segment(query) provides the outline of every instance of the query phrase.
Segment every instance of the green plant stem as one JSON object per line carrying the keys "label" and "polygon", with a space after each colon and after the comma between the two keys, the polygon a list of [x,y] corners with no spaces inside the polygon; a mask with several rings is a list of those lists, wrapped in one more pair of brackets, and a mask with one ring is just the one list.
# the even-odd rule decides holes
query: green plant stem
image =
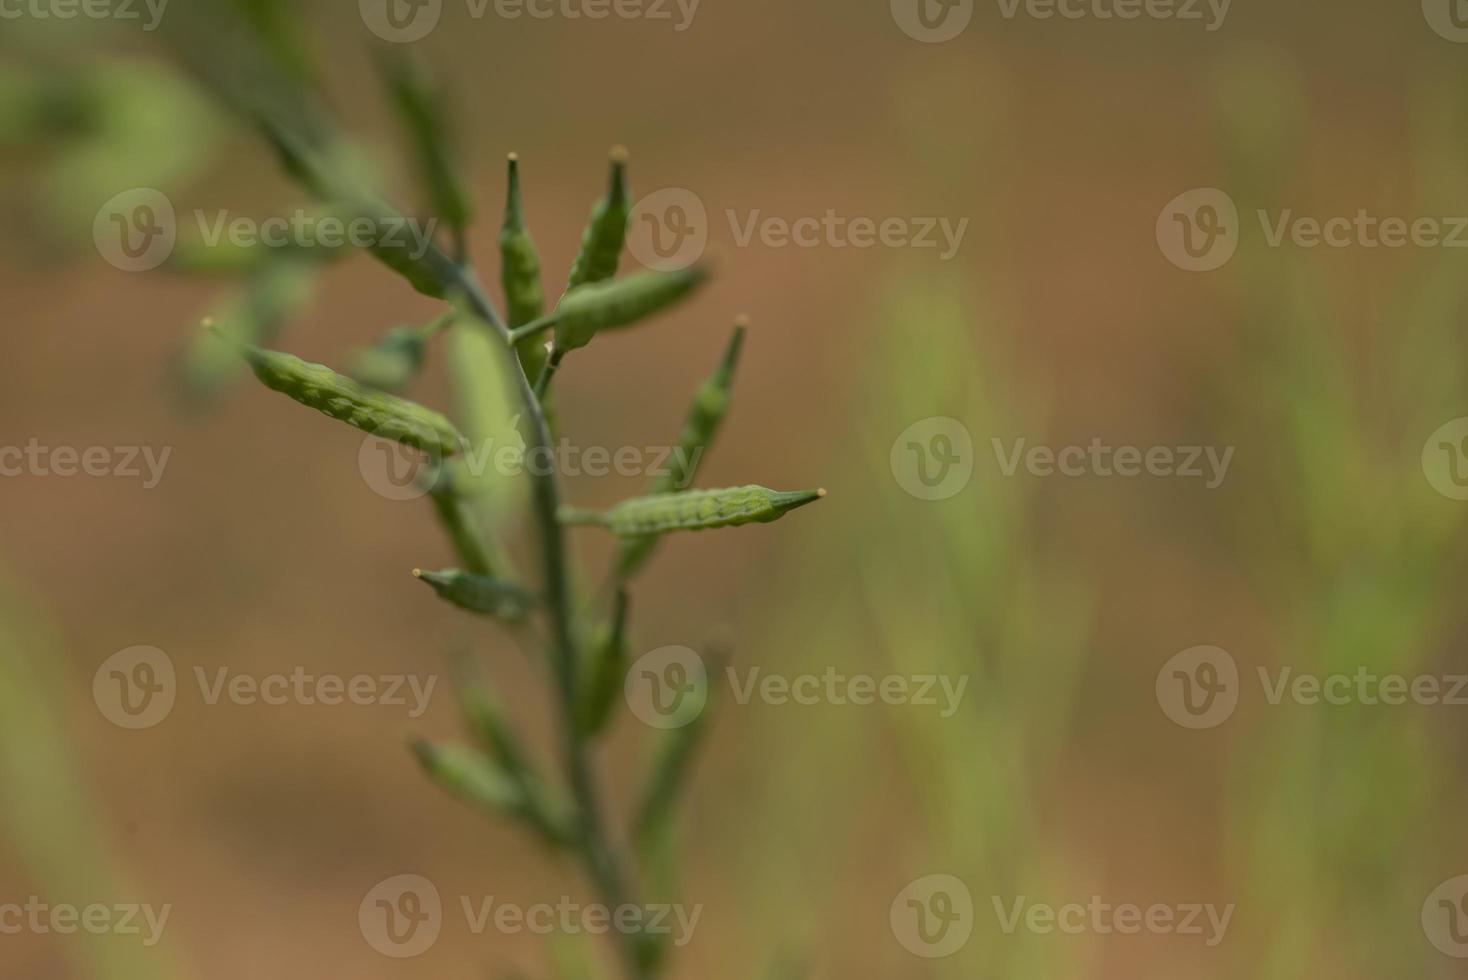
{"label": "green plant stem", "polygon": [[553,346],[549,356],[534,389],[534,394],[538,402],[543,402],[548,393],[550,385],[566,353],[563,349]]}
{"label": "green plant stem", "polygon": [[[614,909],[629,903],[621,860],[608,835],[587,741],[578,722],[577,655],[566,544],[559,516],[561,501],[560,488],[554,473],[546,469],[533,475],[533,501],[544,560],[544,600],[552,625],[553,666],[561,715],[567,771],[579,821],[578,846],[581,857],[604,903]],[[500,334],[510,358],[530,437],[527,452],[548,451],[551,444],[550,428],[537,389],[543,391],[563,352],[553,352],[539,384],[533,389],[516,356],[512,334],[491,303],[476,276],[464,267],[456,267],[456,285],[465,295],[473,310]],[[641,961],[635,934],[619,933],[617,945],[628,980],[645,980],[648,974]]]}

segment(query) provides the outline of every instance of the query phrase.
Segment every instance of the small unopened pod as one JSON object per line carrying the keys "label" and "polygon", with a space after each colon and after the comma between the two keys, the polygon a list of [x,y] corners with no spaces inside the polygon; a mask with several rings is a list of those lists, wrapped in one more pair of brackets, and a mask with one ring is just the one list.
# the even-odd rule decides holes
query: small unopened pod
{"label": "small unopened pod", "polygon": [[602,513],[567,508],[562,511],[562,522],[570,524],[598,524],[622,536],[653,534],[684,530],[699,530],[775,521],[791,511],[826,496],[825,489],[789,492],[779,492],[755,485],[735,488],[693,491],[648,496],[627,500]]}
{"label": "small unopened pod", "polygon": [[415,568],[413,575],[430,586],[441,598],[467,611],[480,615],[512,620],[522,618],[533,605],[533,598],[519,586],[483,576],[452,569],[441,571],[427,571]]}
{"label": "small unopened pod", "polygon": [[234,344],[259,380],[266,386],[326,415],[381,438],[392,440],[435,456],[450,456],[461,452],[464,440],[448,419],[439,413],[397,396],[370,389],[323,365],[309,363],[293,355],[263,349],[239,342],[210,324],[215,333],[228,343]]}
{"label": "small unopened pod", "polygon": [[583,286],[567,294],[551,316],[539,324],[555,325],[555,346],[564,352],[585,346],[600,331],[624,327],[661,311],[689,295],[706,280],[708,271],[705,265],[695,265],[688,268],[669,272],[646,271],[615,280]]}
{"label": "small unopened pod", "polygon": [[567,287],[568,292],[586,284],[600,282],[615,275],[624,244],[631,205],[627,187],[626,173],[628,156],[625,148],[615,147],[612,151],[608,193],[594,205],[583,235],[582,243],[572,268]]}

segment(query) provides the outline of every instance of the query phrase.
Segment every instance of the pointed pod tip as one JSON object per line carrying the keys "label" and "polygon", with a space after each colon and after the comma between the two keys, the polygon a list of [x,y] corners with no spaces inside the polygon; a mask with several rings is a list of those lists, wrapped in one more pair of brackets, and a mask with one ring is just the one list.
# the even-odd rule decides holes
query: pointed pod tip
{"label": "pointed pod tip", "polygon": [[823,488],[818,488],[815,492],[818,499],[826,497],[828,494],[827,488],[821,487]]}
{"label": "pointed pod tip", "polygon": [[774,504],[779,511],[786,512],[808,504],[825,497],[827,493],[823,487],[815,490],[780,492],[773,493]]}
{"label": "pointed pod tip", "polygon": [[751,324],[751,320],[748,314],[739,314],[734,321],[734,325],[735,329],[742,332],[748,329]]}
{"label": "pointed pod tip", "polygon": [[507,161],[511,164],[517,164],[520,158],[518,152],[511,151],[507,156]]}
{"label": "pointed pod tip", "polygon": [[618,144],[612,147],[609,154],[611,162],[616,165],[625,165],[630,160],[630,153],[626,146]]}
{"label": "pointed pod tip", "polygon": [[414,568],[411,573],[415,579],[422,579],[424,575],[423,569],[419,568]]}

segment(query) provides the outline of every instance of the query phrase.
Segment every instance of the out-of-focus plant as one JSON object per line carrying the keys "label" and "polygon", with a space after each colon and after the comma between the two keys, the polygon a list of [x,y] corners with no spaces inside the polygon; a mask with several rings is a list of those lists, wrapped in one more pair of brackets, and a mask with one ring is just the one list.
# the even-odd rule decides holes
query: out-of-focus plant
{"label": "out-of-focus plant", "polygon": [[[1331,289],[1325,264],[1343,260],[1336,250],[1266,249],[1247,235],[1228,272],[1245,331],[1236,369],[1218,374],[1237,445],[1266,456],[1240,469],[1252,500],[1236,536],[1254,581],[1274,616],[1278,648],[1271,657],[1241,657],[1244,690],[1254,690],[1252,659],[1314,674],[1418,675],[1440,667],[1434,655],[1459,613],[1447,585],[1461,569],[1462,505],[1433,492],[1419,458],[1427,435],[1468,406],[1468,349],[1460,327],[1465,310],[1461,258],[1449,250],[1414,251],[1410,261],[1392,267],[1382,252],[1371,253],[1374,282],[1396,267],[1401,274],[1384,299],[1365,289]],[[1253,723],[1233,771],[1229,827],[1244,919],[1254,959],[1237,970],[1265,980],[1328,972],[1343,976],[1429,975],[1442,960],[1422,937],[1417,914],[1429,890],[1456,869],[1433,864],[1457,828],[1450,800],[1450,759],[1434,741],[1431,709],[1362,705],[1291,705],[1287,700],[1275,709],[1236,715]],[[1256,210],[1309,212],[1316,204],[1306,173],[1306,95],[1286,60],[1256,52],[1229,63],[1217,88],[1234,196],[1247,226]],[[1461,213],[1463,154],[1454,150],[1466,132],[1454,85],[1423,86],[1413,112],[1416,172],[1410,204],[1416,214]]]}
{"label": "out-of-focus plant", "polygon": [[[421,455],[424,481],[461,567],[414,573],[448,603],[502,625],[528,646],[538,647],[555,699],[564,778],[554,779],[528,750],[482,672],[466,662],[459,672],[464,714],[476,743],[469,747],[414,741],[413,750],[431,779],[471,804],[521,822],[550,849],[576,859],[608,909],[633,905],[645,875],[640,856],[667,858],[666,838],[702,726],[693,724],[663,732],[626,833],[606,810],[593,750],[607,731],[627,667],[629,592],[655,538],[666,533],[773,521],[825,492],[776,493],[757,486],[693,491],[687,486],[725,411],[742,325],[736,327],[732,351],[701,390],[679,441],[690,464],[679,486],[654,485],[647,494],[597,514],[563,506],[561,481],[554,469],[548,400],[557,367],[603,332],[627,327],[672,307],[704,282],[705,267],[615,277],[627,230],[626,154],[614,150],[608,194],[594,208],[564,293],[546,293],[525,223],[518,159],[511,157],[507,215],[500,240],[503,282],[511,314],[503,318],[469,261],[466,231],[473,211],[455,171],[444,97],[420,66],[393,56],[381,59],[385,84],[405,131],[428,211],[447,228],[449,242],[389,242],[407,218],[378,193],[372,171],[326,110],[290,18],[257,16],[270,3],[254,0],[245,19],[229,4],[201,5],[171,18],[168,28],[176,50],[197,76],[266,138],[290,175],[329,212],[378,231],[367,251],[420,292],[445,304],[440,317],[426,328],[394,329],[377,345],[350,358],[352,376],[262,346],[290,306],[297,255],[264,246],[215,259],[195,251],[187,265],[210,271],[231,267],[283,276],[282,301],[214,321],[190,362],[206,388],[225,356],[240,356],[264,385],[332,418]],[[539,579],[524,581],[497,539],[496,528],[515,514],[516,497],[496,494],[464,461],[479,458],[516,419],[529,463],[529,517]],[[578,597],[566,526],[583,523],[604,524],[637,559],[618,562],[609,587],[585,603]],[[403,397],[428,347],[447,335],[461,410],[452,418]],[[611,932],[625,977],[641,980],[665,968],[668,945],[651,933]],[[550,337],[548,357],[535,349]],[[542,309],[545,294],[560,298]]]}
{"label": "out-of-focus plant", "polygon": [[[136,902],[136,892],[126,882],[110,847],[90,817],[95,810],[80,767],[72,754],[66,707],[60,693],[67,685],[62,676],[61,644],[35,598],[24,594],[6,574],[0,574],[0,779],[6,790],[0,797],[0,824],[40,896],[53,902],[78,904]],[[176,963],[161,947],[139,944],[133,936],[82,931],[63,947],[74,956],[73,967],[87,975],[121,980],[166,979],[181,976]]]}
{"label": "out-of-focus plant", "polygon": [[[856,428],[872,435],[870,456],[848,461],[847,482],[865,487],[863,505],[821,528],[824,544],[790,560],[789,577],[771,585],[776,596],[798,581],[856,579],[857,587],[829,593],[827,602],[787,606],[749,647],[782,650],[780,670],[940,676],[967,682],[952,716],[907,704],[886,708],[885,725],[856,724],[853,709],[808,709],[763,733],[779,753],[755,753],[786,851],[752,876],[810,868],[813,877],[773,889],[761,875],[750,879],[765,915],[748,923],[751,934],[804,921],[807,950],[789,952],[815,974],[834,966],[824,942],[837,940],[850,916],[861,915],[866,928],[888,929],[888,903],[908,879],[936,872],[953,875],[975,890],[976,916],[987,895],[1064,893],[1065,870],[1042,846],[1041,796],[1049,791],[1074,713],[1091,618],[1089,592],[1077,577],[1044,557],[1024,481],[980,478],[948,501],[923,501],[907,494],[893,477],[889,449],[903,427],[930,416],[947,416],[962,422],[977,443],[1040,427],[1042,406],[1018,390],[1000,332],[960,285],[931,274],[915,272],[884,290],[853,375],[862,386]],[[1023,931],[994,940],[977,929],[964,947],[950,957],[924,964],[892,941],[889,968],[956,976],[1064,976],[1071,949]],[[871,852],[869,838],[831,836],[834,829],[860,833],[845,817],[871,798],[872,781],[879,781],[912,832]],[[863,906],[851,906],[840,882],[818,871],[824,862],[850,860],[849,850],[861,855]],[[871,888],[871,860],[897,866],[890,895]],[[754,822],[746,847],[771,848],[762,824]],[[784,814],[810,814],[804,835]],[[864,767],[831,766],[830,759],[868,759]],[[832,920],[813,917],[813,910],[831,910]]]}

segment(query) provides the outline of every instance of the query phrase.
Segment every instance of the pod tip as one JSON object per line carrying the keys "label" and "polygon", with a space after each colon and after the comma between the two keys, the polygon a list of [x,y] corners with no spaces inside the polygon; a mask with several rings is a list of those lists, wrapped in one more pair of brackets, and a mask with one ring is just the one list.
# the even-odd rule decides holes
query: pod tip
{"label": "pod tip", "polygon": [[610,152],[610,159],[615,164],[626,164],[630,158],[630,154],[626,146],[619,144],[612,146]]}
{"label": "pod tip", "polygon": [[819,488],[815,491],[817,499],[825,498],[828,494],[827,488],[821,487],[823,488]]}
{"label": "pod tip", "polygon": [[508,162],[513,163],[518,163],[520,158],[517,152],[511,151],[513,152],[508,153],[507,158]]}
{"label": "pod tip", "polygon": [[424,574],[423,570],[420,568],[414,568],[412,571],[412,576],[416,579],[422,579]]}
{"label": "pod tip", "polygon": [[751,320],[748,314],[739,314],[734,321],[735,328],[741,330],[747,330],[750,326]]}

